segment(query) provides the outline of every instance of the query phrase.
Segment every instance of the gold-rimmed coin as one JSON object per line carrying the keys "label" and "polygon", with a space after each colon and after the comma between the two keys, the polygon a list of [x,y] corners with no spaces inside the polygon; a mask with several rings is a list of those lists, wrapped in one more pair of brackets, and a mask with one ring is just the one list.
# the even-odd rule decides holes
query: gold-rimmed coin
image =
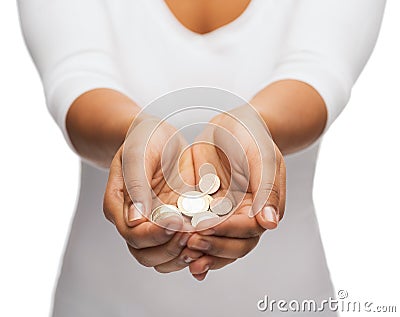
{"label": "gold-rimmed coin", "polygon": [[210,210],[217,215],[222,216],[227,214],[232,210],[233,206],[232,202],[229,198],[225,197],[217,197],[219,198],[214,198],[213,201],[210,202]]}
{"label": "gold-rimmed coin", "polygon": [[202,177],[207,174],[212,174],[217,175],[216,170],[213,164],[209,163],[205,163],[201,165],[199,169],[199,176]]}
{"label": "gold-rimmed coin", "polygon": [[176,206],[165,204],[164,204],[157,207],[152,211],[151,216],[151,220],[154,222],[161,221],[159,220],[165,219],[171,216],[178,216],[182,218],[182,216],[179,210]]}
{"label": "gold-rimmed coin", "polygon": [[217,215],[209,211],[205,211],[207,212],[202,212],[194,215],[191,220],[191,223],[193,227],[195,227],[202,221],[215,218],[219,218]]}
{"label": "gold-rimmed coin", "polygon": [[180,212],[186,216],[193,217],[195,214],[207,211],[209,208],[210,201],[207,195],[203,193],[196,191],[190,191],[181,195],[178,199],[177,205]]}
{"label": "gold-rimmed coin", "polygon": [[207,174],[202,177],[201,178],[199,182],[199,188],[201,192],[208,194],[212,194],[216,192],[217,192],[220,187],[220,180],[218,176],[214,174]]}

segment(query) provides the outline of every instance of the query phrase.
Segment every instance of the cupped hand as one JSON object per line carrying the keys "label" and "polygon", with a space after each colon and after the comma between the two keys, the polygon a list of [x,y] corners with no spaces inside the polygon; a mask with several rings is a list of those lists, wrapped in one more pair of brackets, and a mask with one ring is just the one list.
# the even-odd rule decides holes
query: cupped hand
{"label": "cupped hand", "polygon": [[[247,105],[214,117],[197,139],[197,143],[192,147],[192,154],[196,173],[204,163],[211,163],[215,167],[217,174],[221,180],[221,188],[217,196],[227,195],[235,204],[235,210],[221,222],[212,227],[213,220],[202,221],[198,226],[198,232],[192,235],[188,241],[188,247],[193,250],[204,252],[206,254],[190,264],[190,270],[194,277],[200,280],[204,279],[208,271],[219,269],[248,254],[257,244],[262,233],[267,229],[275,229],[283,215],[285,207],[285,195],[286,171],[283,158],[279,150],[274,143],[263,121],[256,111],[251,106]],[[197,172],[196,177],[198,183],[199,177]]]}
{"label": "cupped hand", "polygon": [[153,223],[149,219],[153,207],[162,204],[170,204],[175,205],[179,193],[189,190],[194,182],[194,175],[191,151],[185,150],[187,145],[182,137],[172,126],[153,117],[147,116],[133,122],[124,143],[115,155],[110,167],[109,176],[104,198],[103,208],[106,218],[114,224],[121,235],[126,241],[130,252],[137,260],[141,264],[147,267],[153,267],[160,272],[170,272],[182,269],[187,266],[190,261],[198,258],[203,254],[199,251],[191,250],[185,246],[191,233],[185,232],[185,225],[180,217],[174,216],[166,218],[161,225]]}

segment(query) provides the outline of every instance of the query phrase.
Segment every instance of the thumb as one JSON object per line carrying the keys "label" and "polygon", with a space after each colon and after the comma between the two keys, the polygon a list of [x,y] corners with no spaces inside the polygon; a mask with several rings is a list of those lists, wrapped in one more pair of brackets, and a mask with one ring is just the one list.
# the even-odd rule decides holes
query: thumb
{"label": "thumb", "polygon": [[261,157],[254,164],[250,163],[250,184],[251,190],[254,196],[253,203],[250,216],[255,216],[260,226],[266,229],[273,229],[277,227],[279,220],[279,209],[281,201],[281,184],[280,169],[282,158],[279,154],[279,150],[275,149],[275,153]]}
{"label": "thumb", "polygon": [[128,153],[124,153],[123,166],[123,176],[125,184],[126,189],[129,196],[133,203],[132,208],[137,209],[134,211],[137,211],[144,216],[149,217],[151,212],[152,200],[150,181],[146,176],[145,157],[145,153],[135,150]]}
{"label": "thumb", "polygon": [[150,136],[153,126],[144,124],[136,127],[134,132],[129,135],[125,141],[123,149],[122,160],[122,170],[126,189],[133,203],[132,208],[139,212],[144,216],[149,217],[151,213],[152,201],[151,181],[154,173],[154,157],[149,157],[150,152],[148,147],[151,142],[146,136]]}

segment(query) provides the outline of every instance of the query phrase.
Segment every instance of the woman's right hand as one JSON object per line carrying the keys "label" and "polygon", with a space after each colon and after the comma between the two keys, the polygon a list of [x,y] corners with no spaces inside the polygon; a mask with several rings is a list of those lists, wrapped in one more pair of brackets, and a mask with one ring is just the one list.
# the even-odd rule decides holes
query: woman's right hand
{"label": "woman's right hand", "polygon": [[[150,221],[152,206],[159,204],[175,204],[180,192],[188,191],[194,182],[194,173],[190,149],[185,151],[186,144],[184,139],[172,126],[151,116],[147,116],[134,122],[125,141],[116,154],[110,166],[109,176],[104,198],[103,210],[106,218],[114,224],[121,235],[126,241],[130,252],[137,260],[141,264],[147,267],[154,267],[157,271],[166,273],[183,269],[192,261],[198,259],[203,253],[185,247],[191,234],[187,232],[176,232],[185,229],[181,218],[172,216],[167,218],[161,226]],[[173,187],[177,192],[173,191]]]}

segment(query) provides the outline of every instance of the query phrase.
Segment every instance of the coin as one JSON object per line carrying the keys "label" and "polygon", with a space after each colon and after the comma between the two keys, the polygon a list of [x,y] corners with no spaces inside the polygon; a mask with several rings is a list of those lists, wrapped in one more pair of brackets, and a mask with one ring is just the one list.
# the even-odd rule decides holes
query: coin
{"label": "coin", "polygon": [[219,198],[214,198],[212,202],[210,202],[210,210],[217,215],[222,216],[227,214],[232,210],[233,206],[232,202],[229,198],[225,197],[217,197]]}
{"label": "coin", "polygon": [[209,219],[215,218],[219,218],[217,215],[209,211],[204,212],[198,213],[192,217],[191,222],[192,226],[195,227],[202,221]]}
{"label": "coin", "polygon": [[152,211],[151,216],[151,220],[154,222],[161,221],[159,220],[165,219],[171,216],[177,216],[182,217],[182,216],[178,208],[172,205],[164,204],[157,207]]}
{"label": "coin", "polygon": [[198,213],[207,211],[209,208],[210,201],[206,194],[196,191],[190,191],[181,195],[178,199],[177,204],[180,212],[185,215],[191,217]]}
{"label": "coin", "polygon": [[201,165],[199,169],[199,173],[200,177],[202,177],[207,174],[212,174],[216,175],[216,170],[213,164],[209,163],[205,163]]}
{"label": "coin", "polygon": [[199,182],[199,188],[203,193],[210,194],[217,192],[220,187],[220,180],[218,176],[214,174],[207,174],[202,177],[201,178]]}

